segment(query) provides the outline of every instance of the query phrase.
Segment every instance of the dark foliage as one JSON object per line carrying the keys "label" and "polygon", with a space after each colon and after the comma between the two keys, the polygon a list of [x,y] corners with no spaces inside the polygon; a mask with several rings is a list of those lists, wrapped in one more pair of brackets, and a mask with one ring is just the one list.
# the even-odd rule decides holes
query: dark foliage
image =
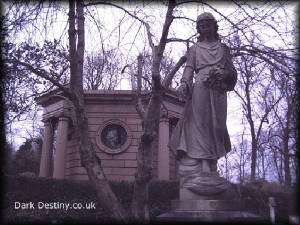
{"label": "dark foliage", "polygon": [[[14,175],[22,173],[26,173],[33,174],[37,175],[39,172],[39,168],[41,155],[42,143],[42,139],[40,138],[34,138],[32,139],[27,139],[20,147],[17,152],[13,152],[10,150],[6,163],[4,166],[4,170],[6,174]],[[6,151],[9,151],[9,147],[7,144],[6,149],[7,147]]]}
{"label": "dark foliage", "polygon": [[[89,222],[96,223],[106,223],[111,222],[110,217],[102,210],[101,203],[97,199],[92,186],[89,181],[59,180],[48,178],[13,176],[6,176],[5,179],[3,205],[2,218],[4,222],[15,223],[33,223],[37,222],[58,223],[84,223]],[[292,191],[276,188],[274,184],[268,186],[262,181],[255,182],[237,187],[239,188],[242,199],[246,201],[246,209],[253,212],[261,215],[267,221],[269,221],[269,216],[268,197],[275,197],[277,205],[275,208],[276,222],[285,224],[288,220],[288,215],[295,214],[293,206],[295,199]],[[149,196],[150,218],[152,220],[157,216],[170,210],[170,205],[171,201],[179,198],[179,183],[176,181],[151,181],[149,188]],[[96,209],[66,210],[61,209],[45,210],[47,209],[21,210],[15,210],[14,206],[15,202],[34,202],[36,207],[38,202],[49,203],[57,202],[64,203],[81,203],[84,207],[85,204],[94,203]],[[130,208],[133,191],[133,183],[124,181],[111,181],[110,184],[114,192],[126,210],[130,213]]]}
{"label": "dark foliage", "polygon": [[[108,222],[109,218],[103,210],[101,206],[101,202],[97,201],[95,192],[89,181],[60,180],[35,177],[31,178],[19,176],[5,176],[4,195],[4,202],[3,219],[7,222],[13,223],[52,222],[60,223],[71,222],[102,222]],[[170,200],[178,198],[178,182],[173,182],[153,181],[150,185],[150,214],[152,218],[170,209]],[[131,202],[133,191],[133,183],[124,181],[117,182],[112,180],[110,184],[114,192],[126,210],[130,211]],[[95,203],[96,210],[92,209],[88,210],[56,210],[37,209],[38,202],[49,203],[57,202],[64,203],[80,203],[84,205],[91,202]],[[15,202],[33,202],[36,207],[34,210],[15,210]]]}
{"label": "dark foliage", "polygon": [[267,221],[269,221],[270,210],[269,207],[269,197],[274,197],[276,203],[275,210],[276,222],[281,223],[288,223],[288,215],[296,214],[299,212],[295,212],[295,207],[298,202],[295,198],[295,193],[296,187],[294,187],[295,191],[291,188],[287,188],[276,183],[270,183],[263,180],[254,180],[256,181],[243,185],[239,186],[240,193],[241,197],[244,201],[245,205],[245,209],[254,213],[258,214],[263,217]]}

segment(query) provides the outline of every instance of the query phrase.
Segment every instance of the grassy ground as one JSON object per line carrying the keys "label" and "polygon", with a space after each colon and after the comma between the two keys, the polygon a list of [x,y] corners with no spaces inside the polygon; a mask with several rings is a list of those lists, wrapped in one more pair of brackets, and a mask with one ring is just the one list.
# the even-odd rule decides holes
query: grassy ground
{"label": "grassy ground", "polygon": [[[16,176],[5,176],[3,180],[2,203],[1,207],[2,211],[2,217],[5,223],[53,223],[57,224],[64,223],[107,223],[111,221],[107,214],[103,210],[101,206],[101,202],[97,201],[94,191],[89,182],[85,181],[59,180],[47,178]],[[269,214],[268,201],[268,197],[273,196],[277,201],[276,214],[277,221],[284,223],[288,220],[288,216],[294,209],[293,202],[297,201],[291,193],[275,185],[262,182],[243,186],[237,186],[241,197],[244,201],[248,202],[247,209],[262,216],[267,219]],[[170,201],[179,198],[179,184],[175,181],[154,181],[150,184],[149,193],[150,216],[152,220],[157,216],[170,210]],[[111,182],[112,189],[126,210],[130,211],[133,188],[133,183],[127,182]],[[30,208],[30,202],[35,208]],[[27,209],[20,207],[24,207],[27,202]],[[68,210],[65,204],[69,204]],[[73,206],[72,210],[69,206]]]}

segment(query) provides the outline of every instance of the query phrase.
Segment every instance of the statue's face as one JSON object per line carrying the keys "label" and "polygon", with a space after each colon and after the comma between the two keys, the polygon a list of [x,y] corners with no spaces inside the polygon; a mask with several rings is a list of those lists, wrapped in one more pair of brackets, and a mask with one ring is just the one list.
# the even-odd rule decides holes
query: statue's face
{"label": "statue's face", "polygon": [[212,20],[200,20],[197,24],[197,28],[198,34],[199,32],[201,36],[204,36],[208,38],[213,38],[215,34],[216,30],[216,25],[214,21]]}

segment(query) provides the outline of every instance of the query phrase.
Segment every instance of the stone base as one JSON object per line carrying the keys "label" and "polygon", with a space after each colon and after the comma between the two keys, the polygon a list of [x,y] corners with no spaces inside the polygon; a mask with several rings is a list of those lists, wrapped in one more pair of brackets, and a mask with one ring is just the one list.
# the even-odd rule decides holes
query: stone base
{"label": "stone base", "polygon": [[291,224],[299,224],[299,216],[294,215],[290,215],[289,218],[290,225]]}
{"label": "stone base", "polygon": [[198,195],[186,188],[180,188],[179,192],[179,196],[180,200],[202,200],[200,199],[207,200],[235,200],[239,199],[239,197],[236,191],[232,188],[228,188],[227,190],[220,194],[216,195]]}
{"label": "stone base", "polygon": [[172,200],[171,203],[171,210],[174,211],[239,211],[243,210],[244,206],[243,206],[241,201],[237,201],[219,200]]}
{"label": "stone base", "polygon": [[162,222],[186,222],[184,223],[191,222],[209,222],[232,223],[257,223],[264,222],[261,217],[251,213],[242,211],[172,211],[161,215],[156,218],[157,221]]}
{"label": "stone base", "polygon": [[219,222],[226,223],[235,222],[242,223],[259,222],[263,222],[262,218],[259,216],[249,212],[243,211],[243,202],[236,200],[176,200],[171,201],[171,211],[161,215],[157,217],[157,221],[162,222]]}
{"label": "stone base", "polygon": [[213,195],[200,195],[196,194],[192,191],[186,188],[180,188],[180,200],[239,200],[239,197],[237,191],[235,190],[234,189],[232,185],[230,185],[228,189],[221,193],[216,195],[212,194]]}

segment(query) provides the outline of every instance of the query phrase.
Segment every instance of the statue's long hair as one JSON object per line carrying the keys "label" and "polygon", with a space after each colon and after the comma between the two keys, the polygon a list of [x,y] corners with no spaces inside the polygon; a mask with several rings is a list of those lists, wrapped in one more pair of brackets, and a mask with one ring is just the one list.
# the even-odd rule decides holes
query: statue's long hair
{"label": "statue's long hair", "polygon": [[[197,38],[197,42],[202,42],[204,39],[202,34],[201,33],[199,27],[198,29],[199,23],[197,23],[196,26],[197,32],[200,34]],[[216,21],[214,21],[215,29],[215,36],[216,40],[220,40],[219,34],[217,33],[218,29],[218,25]]]}

